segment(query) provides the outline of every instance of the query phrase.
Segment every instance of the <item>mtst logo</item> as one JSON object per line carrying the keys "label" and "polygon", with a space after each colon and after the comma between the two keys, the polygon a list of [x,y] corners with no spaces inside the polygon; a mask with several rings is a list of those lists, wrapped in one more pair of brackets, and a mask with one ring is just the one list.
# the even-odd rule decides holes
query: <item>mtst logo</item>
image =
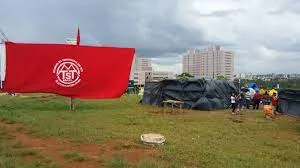
{"label": "mtst logo", "polygon": [[81,81],[80,76],[83,71],[83,70],[80,64],[76,61],[72,59],[63,59],[59,61],[58,61],[55,66],[53,70],[53,74],[54,72],[56,76],[56,83],[61,86],[66,87],[72,87],[76,85]]}

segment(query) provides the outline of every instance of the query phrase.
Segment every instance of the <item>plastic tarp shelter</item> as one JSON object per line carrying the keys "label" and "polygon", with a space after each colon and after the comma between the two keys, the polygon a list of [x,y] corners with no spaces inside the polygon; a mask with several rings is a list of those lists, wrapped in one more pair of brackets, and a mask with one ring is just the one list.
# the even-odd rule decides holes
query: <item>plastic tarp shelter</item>
{"label": "plastic tarp shelter", "polygon": [[259,91],[259,90],[258,86],[254,83],[249,83],[248,86],[248,88],[251,88],[255,90],[255,91]]}
{"label": "plastic tarp shelter", "polygon": [[300,117],[300,90],[285,89],[283,90],[279,90],[278,94],[279,98],[279,105],[278,109],[281,113],[289,115],[296,116]]}
{"label": "plastic tarp shelter", "polygon": [[166,100],[170,100],[183,101],[184,103],[183,108],[203,110],[211,110],[224,109],[230,106],[230,97],[231,93],[238,93],[237,87],[233,84],[235,83],[225,81],[217,80],[209,80],[183,79],[178,79],[174,80],[165,80],[158,82],[146,82],[145,87],[144,95],[142,100],[142,104],[147,104],[157,106],[162,106],[162,102]]}
{"label": "plastic tarp shelter", "polygon": [[251,100],[256,92],[253,88],[249,88],[250,93],[251,97]]}

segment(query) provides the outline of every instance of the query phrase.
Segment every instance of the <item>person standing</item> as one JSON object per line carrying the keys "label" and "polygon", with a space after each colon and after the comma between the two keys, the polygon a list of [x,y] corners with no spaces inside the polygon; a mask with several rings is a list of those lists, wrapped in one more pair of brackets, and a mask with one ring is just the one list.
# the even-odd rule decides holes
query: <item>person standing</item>
{"label": "person standing", "polygon": [[263,105],[269,105],[270,103],[270,97],[268,92],[267,91],[262,95],[262,99]]}
{"label": "person standing", "polygon": [[279,112],[278,111],[278,98],[276,93],[273,93],[271,100],[272,99],[271,101],[272,107],[275,113]]}
{"label": "person standing", "polygon": [[231,100],[232,114],[235,114],[236,106],[236,98],[234,93],[233,92],[230,98]]}
{"label": "person standing", "polygon": [[144,87],[141,87],[139,91],[138,96],[141,98],[139,99],[143,99],[144,91]]}
{"label": "person standing", "polygon": [[238,112],[242,112],[244,108],[245,104],[245,97],[243,93],[239,94],[239,95],[237,99],[238,108]]}
{"label": "person standing", "polygon": [[259,109],[259,105],[261,101],[262,97],[260,93],[258,92],[260,91],[256,91],[256,92],[253,97],[253,110],[256,110],[254,109],[258,110]]}
{"label": "person standing", "polygon": [[251,94],[250,91],[247,91],[245,95],[246,108],[249,109],[250,109],[251,98]]}

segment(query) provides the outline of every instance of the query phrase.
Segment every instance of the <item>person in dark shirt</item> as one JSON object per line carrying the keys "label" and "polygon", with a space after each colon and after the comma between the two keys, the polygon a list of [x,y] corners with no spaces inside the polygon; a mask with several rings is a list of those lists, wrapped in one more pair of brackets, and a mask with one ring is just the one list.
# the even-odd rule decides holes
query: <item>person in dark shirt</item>
{"label": "person in dark shirt", "polygon": [[237,101],[238,103],[238,112],[242,112],[246,104],[246,100],[244,95],[242,92],[238,97]]}
{"label": "person in dark shirt", "polygon": [[270,103],[270,97],[268,92],[267,91],[262,95],[262,99],[263,105],[269,105]]}

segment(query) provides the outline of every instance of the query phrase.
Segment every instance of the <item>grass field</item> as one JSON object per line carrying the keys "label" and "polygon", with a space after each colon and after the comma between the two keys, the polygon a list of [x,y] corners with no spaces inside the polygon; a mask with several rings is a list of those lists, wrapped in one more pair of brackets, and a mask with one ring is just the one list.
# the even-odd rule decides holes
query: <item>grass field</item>
{"label": "grass field", "polygon": [[[206,167],[213,168],[226,167],[230,168],[239,167],[256,167],[293,168],[300,167],[300,123],[298,119],[280,116],[274,121],[264,119],[261,111],[248,111],[239,116],[232,116],[229,111],[217,111],[213,112],[197,111],[184,111],[184,113],[173,114],[163,113],[160,108],[140,105],[136,96],[125,96],[120,99],[110,100],[76,100],[76,111],[70,112],[68,108],[68,99],[61,97],[32,97],[32,94],[19,97],[0,96],[0,167],[7,168],[31,168],[76,167],[134,167],[138,168],[167,167]],[[166,144],[158,146],[143,145],[139,140],[140,135],[144,133],[158,133],[166,136]]]}

